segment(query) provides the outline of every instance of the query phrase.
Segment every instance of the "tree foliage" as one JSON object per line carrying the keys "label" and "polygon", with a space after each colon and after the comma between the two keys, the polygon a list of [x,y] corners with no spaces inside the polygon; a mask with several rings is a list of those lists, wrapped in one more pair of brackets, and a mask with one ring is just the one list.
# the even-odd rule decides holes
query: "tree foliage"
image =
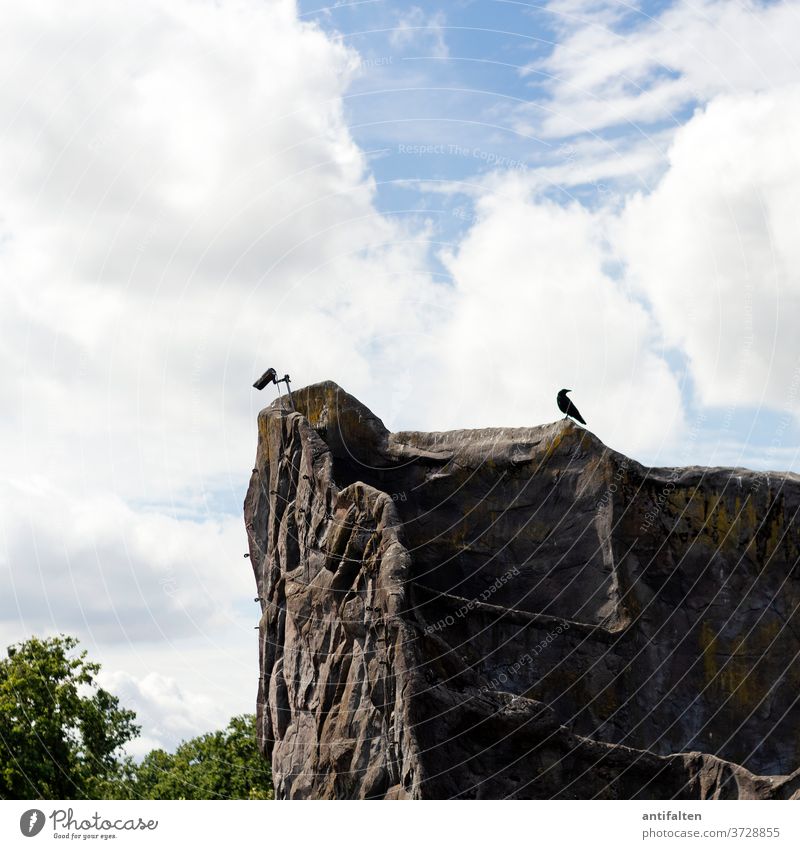
{"label": "tree foliage", "polygon": [[131,780],[124,781],[127,797],[154,799],[273,799],[270,765],[259,752],[256,741],[255,716],[241,715],[232,718],[224,730],[207,733],[182,743],[172,755],[160,749],[152,750],[135,769]]}
{"label": "tree foliage", "polygon": [[0,799],[88,799],[92,798],[137,799],[273,799],[270,766],[258,751],[254,715],[234,716],[224,730],[208,733],[181,743],[173,755],[161,749],[153,750],[138,764],[124,754],[124,746],[139,734],[135,713],[120,706],[118,698],[96,685],[100,665],[86,660],[86,651],[76,651],[78,640],[64,635],[45,639],[35,637],[7,648],[7,657],[0,660]]}
{"label": "tree foliage", "polygon": [[77,639],[63,635],[45,639],[33,638],[8,648],[6,658],[0,660],[0,795],[4,798],[96,798],[104,783],[119,776],[124,763],[119,756],[119,749],[139,733],[134,712],[120,707],[118,698],[98,686],[95,679],[100,667],[86,660],[86,651],[75,653]]}

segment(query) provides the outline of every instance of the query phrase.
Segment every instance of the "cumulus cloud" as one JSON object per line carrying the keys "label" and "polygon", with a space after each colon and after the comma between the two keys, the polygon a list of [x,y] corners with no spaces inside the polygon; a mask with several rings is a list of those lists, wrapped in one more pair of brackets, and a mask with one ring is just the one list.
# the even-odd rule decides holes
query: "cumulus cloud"
{"label": "cumulus cloud", "polygon": [[[124,496],[153,500],[229,469],[225,438],[245,467],[251,450],[244,426],[250,378],[282,351],[294,351],[292,368],[311,379],[324,376],[331,360],[363,382],[369,370],[366,347],[397,321],[416,321],[405,302],[419,287],[407,272],[421,265],[423,250],[399,224],[375,214],[373,182],[343,120],[341,97],[357,64],[354,54],[313,26],[298,24],[292,3],[214,3],[140,4],[110,16],[101,4],[82,0],[65,17],[54,12],[58,5],[20,6],[5,28],[3,112],[15,116],[4,142],[2,222],[5,231],[3,329],[10,361],[5,391],[18,413],[14,435],[25,448],[10,460],[18,472],[43,462],[72,483],[80,479],[90,491],[108,485]],[[45,432],[70,439],[71,451],[42,457]]]}
{"label": "cumulus cloud", "polygon": [[217,701],[207,696],[183,688],[174,678],[154,672],[149,673],[140,678],[123,671],[108,671],[102,670],[98,680],[100,685],[119,697],[121,705],[136,712],[136,723],[143,729],[143,734],[126,745],[126,752],[139,759],[156,747],[172,752],[182,741],[225,726],[230,717]]}
{"label": "cumulus cloud", "polygon": [[[650,399],[649,389],[681,407],[684,399],[674,393],[681,379],[698,407],[770,409],[798,416],[800,363],[794,347],[792,321],[798,307],[797,247],[791,229],[798,217],[797,184],[800,179],[798,101],[800,70],[791,46],[800,28],[800,3],[672,3],[651,17],[635,6],[580,0],[555,0],[547,5],[559,38],[554,51],[528,66],[524,73],[547,93],[546,109],[539,99],[517,113],[524,118],[517,126],[553,140],[543,167],[486,175],[472,188],[477,214],[470,235],[452,255],[466,260],[452,266],[459,285],[472,268],[503,268],[515,287],[496,291],[517,292],[516,303],[528,303],[522,281],[552,254],[563,268],[580,261],[595,282],[588,299],[575,274],[551,266],[547,274],[558,281],[554,295],[540,301],[560,332],[559,294],[570,302],[580,344],[590,339],[592,351],[614,350],[635,365],[629,381],[635,392],[625,398],[641,416]],[[603,315],[594,299],[601,291],[614,291],[624,308],[611,311],[634,322],[625,333],[599,338],[595,317]],[[658,454],[652,441],[624,426],[618,444],[651,460],[676,457],[672,450]],[[503,340],[484,313],[483,352],[503,351]],[[576,255],[569,259],[541,244],[538,233],[571,234],[559,241]],[[674,450],[685,418],[683,413],[670,417],[665,440]],[[727,433],[725,457],[755,462],[752,449],[732,453]],[[523,200],[510,216],[500,211],[514,196]],[[536,334],[538,345],[551,347],[550,329]],[[634,359],[627,347],[632,337],[638,340]],[[538,280],[527,291],[549,291]],[[665,366],[665,357],[672,363],[675,376]]]}
{"label": "cumulus cloud", "polygon": [[[611,259],[603,218],[576,204],[565,206],[529,199],[509,176],[507,189],[486,197],[478,206],[478,220],[466,238],[445,260],[456,282],[453,319],[447,327],[444,348],[450,352],[447,402],[452,414],[449,426],[495,424],[526,425],[554,419],[553,392],[563,386],[575,390],[575,397],[594,432],[614,446],[624,442],[629,451],[654,450],[665,435],[681,431],[682,409],[678,384],[659,352],[658,335],[646,310],[628,295],[607,268]],[[635,421],[629,421],[619,412],[636,408]]]}
{"label": "cumulus cloud", "polygon": [[[800,307],[800,249],[792,227],[800,216],[800,87],[792,85],[754,93],[719,96],[689,119],[668,145],[663,174],[652,190],[609,194],[595,207],[546,201],[540,174],[510,173],[485,180],[473,228],[448,263],[458,286],[451,349],[479,375],[487,393],[520,397],[520,412],[546,419],[548,389],[563,376],[564,383],[586,382],[585,396],[598,412],[591,424],[598,434],[631,452],[657,457],[656,433],[665,438],[664,448],[674,448],[685,424],[678,376],[667,367],[665,356],[670,352],[685,358],[695,401],[700,407],[765,407],[800,414],[800,364],[793,324]],[[620,422],[618,410],[635,410],[638,425]]]}
{"label": "cumulus cloud", "polygon": [[101,642],[161,641],[211,632],[235,625],[239,620],[238,603],[252,595],[252,577],[248,563],[242,557],[242,533],[239,518],[228,515],[198,521],[134,509],[116,496],[104,494],[82,499],[67,491],[56,489],[45,481],[36,479],[0,487],[4,512],[0,524],[4,545],[0,552],[0,572],[5,589],[0,606],[1,619],[17,622],[23,634],[59,631],[84,634]]}
{"label": "cumulus cloud", "polygon": [[203,667],[202,687],[230,714],[254,707],[255,678],[253,586],[240,510],[255,447],[254,413],[272,398],[254,393],[249,384],[269,364],[306,383],[332,376],[362,395],[387,383],[372,363],[389,368],[404,358],[407,341],[424,332],[438,295],[427,268],[425,232],[376,212],[374,182],[345,122],[342,99],[359,62],[355,53],[314,25],[299,23],[293,2],[145,2],[111,9],[99,0],[79,0],[68,7],[44,0],[6,7],[0,37],[0,108],[9,119],[0,142],[0,351],[3,355],[0,512],[0,568],[5,586],[0,625],[7,642],[44,632],[74,632],[109,669],[128,671],[147,644],[147,663],[138,664],[137,681],[164,670],[173,651],[181,658],[170,675],[181,687]]}
{"label": "cumulus cloud", "polygon": [[619,250],[626,263],[629,281],[646,297],[670,345],[686,352],[700,403],[707,405],[771,406],[777,409],[797,408],[800,391],[800,358],[795,341],[795,317],[800,310],[800,248],[794,227],[800,216],[800,87],[794,85],[760,93],[718,97],[677,133],[669,154],[669,169],[653,193],[638,193],[628,201],[617,235]]}
{"label": "cumulus cloud", "polygon": [[[333,375],[360,390],[375,380],[370,363],[399,325],[424,326],[417,304],[426,297],[425,245],[401,224],[375,213],[375,187],[344,120],[341,98],[357,66],[357,55],[313,25],[299,23],[293,2],[135,4],[113,10],[97,0],[81,0],[69,6],[45,1],[5,9],[2,32],[0,105],[10,120],[0,143],[4,191],[0,206],[0,342],[5,366],[0,381],[6,414],[0,426],[4,476],[5,565],[12,570],[18,598],[5,597],[6,612],[36,626],[47,618],[66,628],[83,621],[105,633],[135,637],[163,628],[165,635],[214,624],[216,598],[224,612],[234,587],[217,595],[233,555],[241,562],[243,529],[216,516],[219,506],[238,513],[254,449],[253,412],[267,400],[249,390],[252,379],[270,363],[308,382]],[[178,576],[179,589],[169,598],[156,576],[167,561]],[[206,580],[217,569],[213,590],[187,586],[198,569]],[[14,487],[34,476],[38,483],[19,503]]]}

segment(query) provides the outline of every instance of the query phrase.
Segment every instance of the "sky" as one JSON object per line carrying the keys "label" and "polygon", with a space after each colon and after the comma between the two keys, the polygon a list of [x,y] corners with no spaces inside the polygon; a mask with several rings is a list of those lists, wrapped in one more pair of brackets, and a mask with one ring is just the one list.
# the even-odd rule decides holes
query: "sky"
{"label": "sky", "polygon": [[392,430],[537,425],[559,418],[554,394],[565,385],[595,433],[608,445],[648,465],[731,465],[800,472],[800,346],[794,323],[800,304],[800,121],[800,2],[652,2],[465,0],[437,3],[240,0],[110,3],[100,0],[12,0],[0,10],[0,395],[4,414],[0,422],[0,637],[5,645],[33,634],[73,633],[103,666],[103,682],[138,712],[143,729],[135,754],[222,726],[232,714],[255,710],[258,608],[240,512],[256,446],[256,413],[273,398],[250,387],[267,365],[291,374],[295,387],[331,378],[370,406]]}

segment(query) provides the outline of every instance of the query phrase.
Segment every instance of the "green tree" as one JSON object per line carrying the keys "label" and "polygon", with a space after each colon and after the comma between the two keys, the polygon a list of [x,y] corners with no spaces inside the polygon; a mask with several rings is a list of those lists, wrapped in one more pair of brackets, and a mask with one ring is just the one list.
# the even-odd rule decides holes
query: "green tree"
{"label": "green tree", "polygon": [[121,747],[138,735],[140,728],[134,724],[135,712],[119,707],[119,699],[98,686],[96,680],[100,665],[86,661],[86,651],[73,652],[79,642],[74,638],[61,635],[45,639],[33,638],[8,648],[6,658],[0,660],[0,797],[8,799],[39,798],[98,798],[108,782],[117,781],[131,770],[131,761],[120,757]]}
{"label": "green tree", "polygon": [[152,750],[135,769],[133,780],[122,782],[128,797],[155,799],[272,799],[273,793],[270,766],[258,750],[254,715],[240,715],[232,718],[226,729],[205,734],[181,743],[173,755],[161,749]]}

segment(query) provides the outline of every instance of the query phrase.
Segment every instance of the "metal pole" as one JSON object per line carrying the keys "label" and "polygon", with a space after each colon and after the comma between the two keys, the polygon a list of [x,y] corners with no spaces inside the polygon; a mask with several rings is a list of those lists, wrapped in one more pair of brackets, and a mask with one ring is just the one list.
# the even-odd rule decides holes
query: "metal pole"
{"label": "metal pole", "polygon": [[287,393],[289,398],[291,410],[295,411],[293,400],[290,387],[290,377],[286,373],[282,379],[286,383]]}

